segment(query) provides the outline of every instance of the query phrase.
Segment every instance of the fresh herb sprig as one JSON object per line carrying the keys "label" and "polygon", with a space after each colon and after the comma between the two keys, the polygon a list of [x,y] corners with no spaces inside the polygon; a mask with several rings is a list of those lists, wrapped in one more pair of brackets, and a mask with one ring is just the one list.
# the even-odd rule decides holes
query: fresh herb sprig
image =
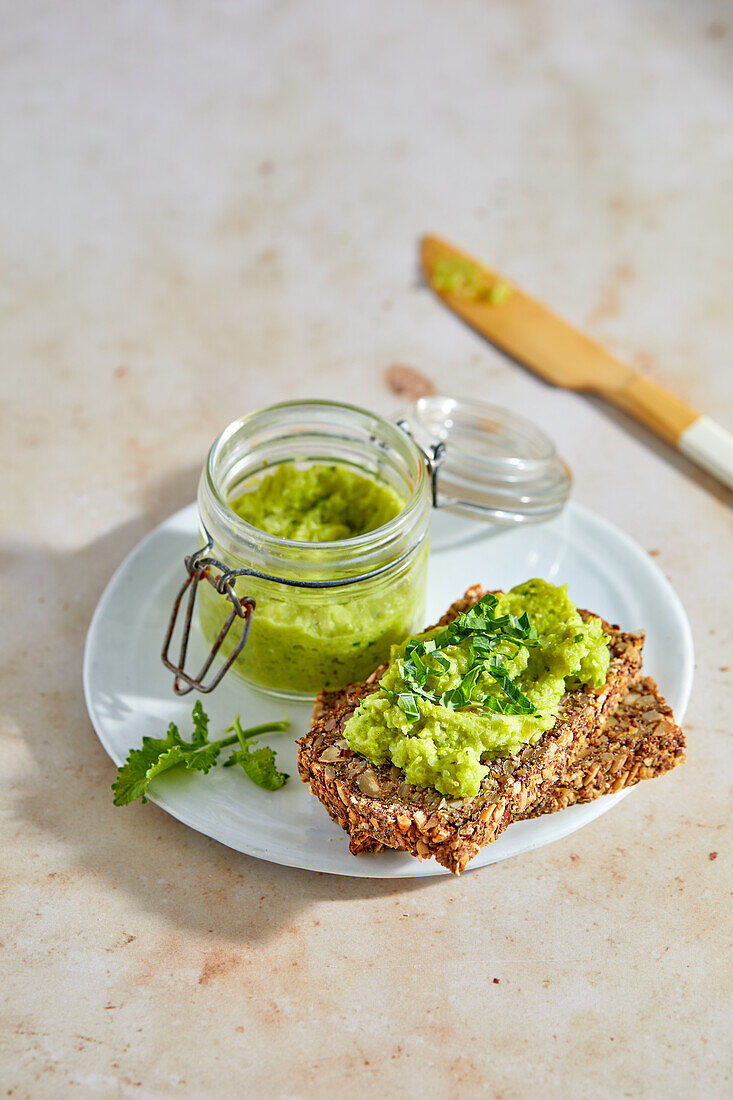
{"label": "fresh herb sprig", "polygon": [[216,763],[222,750],[239,742],[240,748],[232,753],[225,766],[240,765],[253,782],[267,790],[276,790],[286,782],[288,775],[275,769],[275,752],[266,745],[252,751],[247,743],[265,733],[285,731],[290,723],[286,721],[268,723],[243,730],[238,716],[221,739],[210,741],[208,737],[209,719],[200,701],[196,701],[192,712],[193,734],[190,743],[183,740],[175,723],[170,722],[165,738],[143,737],[142,748],[131,750],[125,762],[118,770],[118,777],[112,785],[114,805],[123,806],[141,798],[143,803],[147,802],[146,794],[151,781],[164,772],[178,766],[207,774]]}
{"label": "fresh herb sprig", "polygon": [[[257,785],[268,790],[276,790],[283,786],[289,777],[275,768],[275,752],[270,746],[262,746],[255,749],[250,748],[248,742],[261,733],[272,731],[272,724],[243,730],[238,715],[229,729],[234,731],[241,747],[225,761],[223,767],[241,766],[249,778]],[[285,728],[288,723],[281,723],[279,728]]]}
{"label": "fresh herb sprig", "polygon": [[[498,598],[489,592],[468,611],[460,615],[435,637],[422,641],[414,640],[408,643],[399,667],[406,690],[396,692],[384,687],[380,688],[391,702],[399,706],[413,724],[420,719],[419,698],[455,711],[468,707],[503,714],[535,715],[536,707],[520,689],[502,660],[502,656],[514,657],[521,648],[531,648],[537,645],[538,636],[526,613],[516,617],[509,614],[497,615]],[[469,664],[458,685],[439,694],[428,687],[428,678],[450,671],[450,661],[441,651],[458,644],[465,639],[470,639]],[[486,692],[477,686],[481,674],[486,673],[496,687]]]}

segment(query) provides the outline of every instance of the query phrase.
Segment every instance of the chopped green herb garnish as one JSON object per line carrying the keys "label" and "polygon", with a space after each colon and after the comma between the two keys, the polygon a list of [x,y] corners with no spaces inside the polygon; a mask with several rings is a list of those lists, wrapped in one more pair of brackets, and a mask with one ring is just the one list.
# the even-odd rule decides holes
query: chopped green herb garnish
{"label": "chopped green herb garnish", "polygon": [[[503,714],[535,715],[538,710],[513,680],[501,657],[516,655],[522,647],[531,648],[537,644],[537,631],[531,624],[526,613],[516,617],[509,614],[497,615],[498,598],[489,592],[467,612],[460,615],[435,637],[422,641],[413,638],[407,645],[399,667],[406,691],[395,692],[381,687],[391,702],[397,704],[414,724],[420,719],[419,698],[455,711],[468,707]],[[465,639],[470,639],[470,665],[458,685],[440,694],[428,686],[429,679],[450,671],[451,661],[441,650],[458,644]],[[490,690],[484,690],[477,684],[483,673],[496,685]]]}
{"label": "chopped green herb garnish", "polygon": [[[288,777],[274,769],[274,751],[263,747],[252,752],[248,750],[247,742],[266,732],[280,732],[290,727],[287,721],[268,723],[243,731],[238,717],[225,733],[230,735],[215,741],[208,741],[209,718],[198,700],[192,713],[193,734],[190,743],[183,740],[175,723],[170,722],[165,738],[143,737],[142,748],[131,750],[125,762],[118,770],[118,777],[112,785],[114,805],[122,806],[141,798],[143,803],[147,802],[146,794],[151,781],[162,773],[180,765],[187,769],[207,774],[216,763],[222,749],[239,741],[241,749],[233,753],[225,765],[240,764],[251,780],[266,789],[278,789]],[[246,765],[239,757],[246,753],[250,761],[257,756],[258,765]],[[272,756],[269,765],[265,763],[263,753],[268,753]]]}

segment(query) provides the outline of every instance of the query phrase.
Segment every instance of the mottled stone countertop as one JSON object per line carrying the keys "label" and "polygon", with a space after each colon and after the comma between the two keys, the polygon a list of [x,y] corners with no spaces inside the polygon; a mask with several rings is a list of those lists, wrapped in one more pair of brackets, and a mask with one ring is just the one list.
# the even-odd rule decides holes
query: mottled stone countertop
{"label": "mottled stone countertop", "polygon": [[[369,3],[113,3],[36,1],[5,7],[0,61],[2,487],[2,666],[0,1079],[3,1097],[575,1097],[724,1097],[731,1036],[730,873],[727,831],[731,694],[731,496],[640,428],[593,400],[551,389],[492,349],[438,306],[416,279],[416,239],[430,229],[468,246],[696,406],[733,429],[731,217],[733,27],[726,3],[434,0]],[[388,413],[397,405],[382,372],[392,363],[411,363],[439,386],[507,405],[551,426],[576,474],[575,497],[622,527],[654,556],[681,596],[693,625],[698,670],[686,722],[689,761],[672,776],[643,785],[608,815],[551,847],[454,879],[363,881],[282,868],[237,854],[188,829],[152,805],[113,809],[109,788],[114,772],[87,718],[80,682],[83,641],[94,605],[116,565],[147,531],[191,499],[206,447],[232,416],[285,397],[341,397]]]}

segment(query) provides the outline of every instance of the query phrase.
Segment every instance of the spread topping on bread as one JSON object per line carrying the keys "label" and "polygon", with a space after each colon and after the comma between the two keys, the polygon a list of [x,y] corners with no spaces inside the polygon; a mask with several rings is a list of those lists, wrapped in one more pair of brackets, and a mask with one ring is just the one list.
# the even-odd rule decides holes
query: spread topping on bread
{"label": "spread topping on bread", "polygon": [[504,594],[488,593],[446,627],[435,628],[393,648],[389,665],[380,681],[379,690],[367,696],[344,726],[343,736],[351,749],[376,765],[391,764],[403,771],[407,782],[454,798],[475,797],[492,761],[516,753],[523,745],[536,743],[556,722],[566,692],[604,683],[611,658],[600,619],[581,616],[565,587],[534,578]]}
{"label": "spread topping on bread", "polygon": [[[368,697],[381,694],[380,683],[389,666],[379,666],[364,680],[337,691],[322,691],[316,700],[311,728],[299,741],[298,766],[300,776],[337,824],[348,832],[353,855],[389,848],[407,852],[420,859],[433,858],[453,874],[461,873],[484,845],[493,843],[512,822],[592,800],[670,771],[685,760],[685,737],[652,679],[640,679],[644,633],[622,631],[616,625],[598,620],[611,657],[602,684],[580,686],[578,677],[593,675],[592,660],[581,664],[581,673],[566,679],[566,690],[556,722],[533,744],[525,744],[514,754],[489,760],[477,795],[460,799],[447,798],[434,788],[408,782],[402,770],[387,761],[380,765],[353,751],[344,737],[347,724]],[[486,590],[474,584],[427,634],[436,633],[483,599]],[[578,615],[585,624],[594,617],[582,609]]]}

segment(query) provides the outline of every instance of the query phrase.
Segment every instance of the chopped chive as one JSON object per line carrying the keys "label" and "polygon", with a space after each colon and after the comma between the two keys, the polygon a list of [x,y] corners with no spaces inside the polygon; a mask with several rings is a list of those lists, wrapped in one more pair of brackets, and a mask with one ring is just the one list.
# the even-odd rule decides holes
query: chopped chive
{"label": "chopped chive", "polygon": [[[413,724],[420,719],[419,697],[453,711],[468,707],[500,713],[533,715],[537,713],[531,701],[520,689],[501,660],[500,644],[513,646],[515,655],[522,647],[531,648],[537,644],[537,633],[525,611],[520,617],[496,614],[498,599],[492,594],[487,594],[466,612],[460,615],[434,638],[423,641],[412,639],[406,646],[403,658],[397,664],[407,691],[393,692],[385,688],[381,689],[393,703],[399,706]],[[459,685],[438,695],[426,689],[428,677],[436,672],[436,665],[442,673],[450,670],[450,660],[438,650],[460,643],[464,638],[470,641],[469,667],[462,677]],[[488,674],[503,694],[488,692],[476,698],[476,686],[482,673]]]}

